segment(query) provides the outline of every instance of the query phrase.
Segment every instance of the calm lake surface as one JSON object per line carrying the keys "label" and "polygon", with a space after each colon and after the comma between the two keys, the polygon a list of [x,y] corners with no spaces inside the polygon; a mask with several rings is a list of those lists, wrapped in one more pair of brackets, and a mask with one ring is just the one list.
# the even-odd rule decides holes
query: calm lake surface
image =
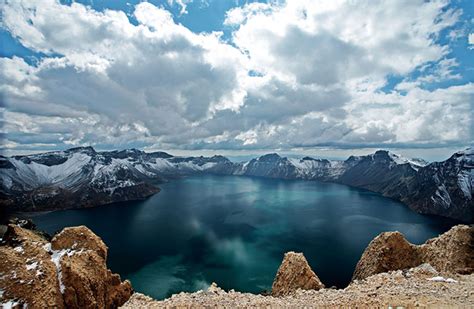
{"label": "calm lake surface", "polygon": [[130,279],[135,290],[159,299],[180,291],[193,291],[205,288],[213,281],[223,288],[256,293],[271,289],[271,284],[285,252],[292,251],[303,252],[311,266],[326,286],[344,287],[348,284],[356,264],[367,244],[380,232],[397,230],[402,232],[410,242],[420,243],[449,229],[454,223],[447,220],[416,214],[403,205],[374,193],[341,185],[307,181],[295,181],[229,176],[201,176],[175,180],[160,186],[163,191],[145,201],[121,203],[89,209],[52,212],[34,216],[33,219],[40,229],[52,233],[67,226],[86,225],[103,239],[109,247],[108,266],[123,277]]}

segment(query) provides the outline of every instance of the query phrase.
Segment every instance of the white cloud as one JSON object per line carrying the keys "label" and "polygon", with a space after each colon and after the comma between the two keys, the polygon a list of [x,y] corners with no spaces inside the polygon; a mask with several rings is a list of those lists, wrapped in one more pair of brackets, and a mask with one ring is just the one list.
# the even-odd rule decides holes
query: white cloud
{"label": "white cloud", "polygon": [[[312,80],[332,82],[341,78],[349,78],[370,74],[385,74],[389,73],[406,74],[422,63],[439,60],[447,51],[445,47],[435,44],[433,40],[440,30],[455,22],[459,12],[450,10],[442,13],[441,9],[446,6],[446,1],[411,1],[407,2],[393,1],[379,1],[375,3],[363,1],[308,1],[287,2],[282,5],[272,5],[270,13],[267,5],[251,5],[236,9],[228,13],[227,23],[242,22],[234,35],[234,40],[239,47],[249,52],[255,68],[305,79],[310,75]],[[390,30],[385,27],[390,20]],[[357,59],[346,59],[351,56]],[[326,76],[329,72],[329,81]]]}
{"label": "white cloud", "polygon": [[[448,57],[449,46],[441,45],[436,39],[442,30],[456,23],[460,13],[447,7],[447,1],[343,1],[301,1],[253,3],[228,11],[225,23],[233,28],[231,45],[223,41],[220,33],[197,34],[174,22],[170,12],[147,2],[139,3],[132,12],[138,24],[132,24],[124,12],[107,10],[99,12],[77,3],[62,5],[53,0],[35,1],[17,0],[2,5],[3,26],[26,47],[48,55],[36,65],[30,65],[18,57],[0,59],[0,91],[4,94],[5,112],[4,129],[11,147],[21,148],[87,144],[120,147],[152,145],[163,148],[287,148],[319,145],[420,144],[467,143],[472,140],[473,84],[430,90],[421,89],[424,84],[459,78],[456,59]],[[390,93],[381,92],[389,74],[407,78]],[[169,5],[178,5],[184,15],[188,1],[169,1]],[[423,73],[415,80],[410,80],[409,74],[417,69]]]}
{"label": "white cloud", "polygon": [[468,44],[473,45],[473,46],[470,46],[471,49],[474,48],[474,37],[474,33],[470,33],[468,36]]}
{"label": "white cloud", "polygon": [[192,2],[194,0],[167,0],[168,4],[168,5],[172,6],[174,5],[178,5],[180,8],[180,14],[186,14],[188,13],[187,8],[187,4]]}

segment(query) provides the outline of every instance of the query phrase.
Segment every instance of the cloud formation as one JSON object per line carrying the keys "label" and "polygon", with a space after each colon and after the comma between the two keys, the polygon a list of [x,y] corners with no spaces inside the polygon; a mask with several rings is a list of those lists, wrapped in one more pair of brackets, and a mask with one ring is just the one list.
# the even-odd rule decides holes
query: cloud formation
{"label": "cloud formation", "polygon": [[[450,47],[440,43],[439,37],[458,22],[462,11],[448,7],[448,1],[296,1],[247,4],[228,11],[225,23],[231,30],[231,42],[224,41],[221,32],[195,33],[175,21],[169,11],[146,2],[136,5],[133,11],[133,20],[122,11],[105,10],[101,12],[77,3],[63,5],[54,0],[32,1],[5,1],[2,7],[2,26],[31,51],[46,54],[36,64],[30,64],[20,57],[0,58],[0,72],[5,141],[3,147],[10,149],[32,149],[61,148],[67,145],[91,145],[108,148],[137,147],[199,149],[274,149],[328,145],[336,147],[379,145],[443,145],[472,143],[474,84],[468,83],[443,87],[428,87],[432,84],[462,78],[455,70],[459,63],[449,55]],[[384,90],[393,75],[401,80],[389,91]],[[182,6],[181,14],[186,13],[186,1],[169,1]]]}

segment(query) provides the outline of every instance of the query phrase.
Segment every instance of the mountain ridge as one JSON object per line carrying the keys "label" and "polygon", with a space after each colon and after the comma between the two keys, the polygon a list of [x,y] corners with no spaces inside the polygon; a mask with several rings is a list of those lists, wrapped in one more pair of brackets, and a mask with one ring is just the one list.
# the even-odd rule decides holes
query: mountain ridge
{"label": "mountain ridge", "polygon": [[159,192],[158,183],[181,177],[199,174],[231,175],[287,179],[315,180],[338,183],[372,191],[402,202],[415,211],[424,214],[438,215],[471,223],[474,219],[474,175],[474,151],[470,148],[455,153],[445,161],[428,163],[418,159],[408,159],[386,150],[379,150],[372,154],[361,156],[351,156],[345,160],[331,160],[314,158],[306,156],[300,159],[283,157],[275,153],[269,153],[242,163],[233,162],[224,156],[216,155],[211,157],[195,156],[188,157],[174,156],[165,152],[153,152],[149,153],[136,149],[130,149],[98,152],[93,147],[77,147],[72,149],[22,156],[0,157],[0,204],[14,211],[35,211],[89,207],[121,201],[143,199]]}

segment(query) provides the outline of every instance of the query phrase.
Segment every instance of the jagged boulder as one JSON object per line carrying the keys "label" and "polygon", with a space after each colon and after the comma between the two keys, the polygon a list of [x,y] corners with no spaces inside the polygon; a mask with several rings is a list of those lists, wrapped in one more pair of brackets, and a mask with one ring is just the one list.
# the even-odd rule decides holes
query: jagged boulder
{"label": "jagged boulder", "polygon": [[474,272],[474,226],[458,225],[453,227],[447,232],[438,237],[427,240],[423,245],[417,247],[422,260],[427,263],[431,264],[434,268],[441,272],[447,272],[465,274],[469,274]]}
{"label": "jagged boulder", "polygon": [[428,263],[440,272],[469,274],[474,271],[474,227],[463,225],[459,225],[452,228],[447,232],[435,238],[429,240],[422,245],[415,245],[408,242],[400,232],[386,232],[381,234],[371,241],[358,262],[352,280],[360,280],[379,273],[410,268],[418,266],[424,263]]}
{"label": "jagged boulder", "polygon": [[285,253],[283,261],[279,268],[273,283],[271,295],[276,296],[284,296],[296,291],[297,289],[310,290],[318,290],[324,288],[324,285],[313,271],[302,253],[288,252]]}
{"label": "jagged boulder", "polygon": [[409,243],[400,232],[384,232],[372,240],[364,252],[356,267],[353,277],[353,279],[361,279],[375,274],[389,271],[414,267],[421,264],[421,259],[417,251],[416,246]]}
{"label": "jagged boulder", "polygon": [[0,268],[6,274],[0,277],[0,288],[3,292],[3,299],[33,308],[44,308],[48,307],[61,308],[116,308],[127,301],[133,292],[129,281],[122,282],[119,275],[111,273],[106,266],[107,248],[100,238],[87,228],[83,226],[65,229],[49,242],[39,234],[15,225],[9,225],[5,238],[6,242],[0,249]]}

